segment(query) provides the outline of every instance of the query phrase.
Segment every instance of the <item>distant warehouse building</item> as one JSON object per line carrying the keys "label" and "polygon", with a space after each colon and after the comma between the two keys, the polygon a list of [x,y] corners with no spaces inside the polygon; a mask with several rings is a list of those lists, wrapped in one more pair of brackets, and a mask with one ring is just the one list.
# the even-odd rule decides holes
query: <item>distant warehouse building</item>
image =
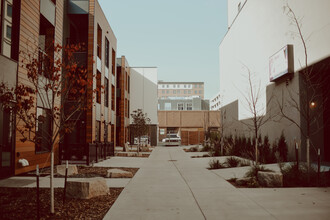
{"label": "distant warehouse building", "polygon": [[[224,123],[228,125],[225,132],[229,134],[243,135],[253,137],[254,133],[238,121],[250,124],[252,115],[249,109],[251,89],[259,100],[256,107],[258,117],[273,118],[260,128],[262,136],[268,135],[270,142],[276,141],[283,131],[289,148],[289,157],[293,158],[295,141],[299,143],[299,156],[305,161],[307,157],[307,137],[311,139],[310,155],[314,162],[319,148],[322,161],[330,162],[330,106],[329,102],[330,50],[330,31],[329,18],[330,0],[313,1],[305,0],[292,0],[288,2],[291,12],[284,1],[244,0],[228,0],[228,30],[219,47],[220,59],[220,92],[223,97],[222,112],[226,112]],[[298,26],[293,21],[293,11],[299,23],[299,27],[304,39],[304,43],[299,35]],[[252,89],[248,79],[250,72]]]}
{"label": "distant warehouse building", "polygon": [[181,111],[185,110],[189,111],[194,110],[209,110],[209,102],[208,100],[204,100],[197,96],[198,97],[194,96],[190,97],[170,97],[166,99],[159,99],[158,102],[158,110],[177,110]]}

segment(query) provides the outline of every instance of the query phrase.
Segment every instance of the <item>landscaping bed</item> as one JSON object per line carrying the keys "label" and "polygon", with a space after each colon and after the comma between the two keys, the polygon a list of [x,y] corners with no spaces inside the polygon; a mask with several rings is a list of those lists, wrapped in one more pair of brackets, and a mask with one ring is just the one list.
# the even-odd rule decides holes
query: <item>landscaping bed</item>
{"label": "landscaping bed", "polygon": [[128,153],[124,152],[119,152],[114,154],[116,155],[114,156],[127,157],[140,157],[147,158],[151,155],[149,154],[145,154],[141,153],[138,155],[137,153],[127,152]]}
{"label": "landscaping bed", "polygon": [[[55,188],[55,215],[50,215],[50,189],[40,188],[40,218],[43,219],[102,219],[114,203],[124,188],[110,188],[110,195],[106,195],[84,200],[78,199],[71,199],[67,198],[65,203],[63,206],[63,188]],[[37,219],[36,196],[36,188],[10,188],[0,187],[0,219]]]}
{"label": "landscaping bed", "polygon": [[[77,166],[78,172],[78,174],[76,174],[68,176],[70,178],[84,178],[101,177],[108,178],[106,177],[107,173],[107,170],[112,169],[119,169],[130,172],[133,174],[133,177],[139,169],[140,168],[136,168],[116,167],[99,167],[81,166]],[[50,169],[49,167],[47,168],[42,169],[40,173],[44,176],[50,175]],[[61,175],[60,175],[55,172],[56,171],[56,167],[54,170],[54,176],[54,177],[63,178],[65,177]],[[35,176],[35,171],[31,172],[24,174],[24,176]],[[110,178],[114,178],[116,177],[112,177]]]}

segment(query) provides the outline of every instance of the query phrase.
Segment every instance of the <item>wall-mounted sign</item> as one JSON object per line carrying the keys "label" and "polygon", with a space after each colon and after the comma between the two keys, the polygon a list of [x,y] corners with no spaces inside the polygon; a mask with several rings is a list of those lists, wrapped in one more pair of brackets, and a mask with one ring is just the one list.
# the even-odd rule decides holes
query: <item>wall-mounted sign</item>
{"label": "wall-mounted sign", "polygon": [[284,47],[269,58],[269,78],[271,82],[274,81],[282,76],[287,74],[289,73],[293,73],[294,71],[293,49],[293,45],[287,45]]}

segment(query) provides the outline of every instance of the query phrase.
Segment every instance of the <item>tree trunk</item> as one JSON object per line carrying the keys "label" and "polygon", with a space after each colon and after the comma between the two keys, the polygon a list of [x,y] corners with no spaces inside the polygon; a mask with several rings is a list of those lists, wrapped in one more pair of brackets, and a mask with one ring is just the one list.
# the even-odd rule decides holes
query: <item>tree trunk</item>
{"label": "tree trunk", "polygon": [[255,160],[257,166],[258,163],[258,140],[256,137],[255,142],[255,158],[256,156]]}
{"label": "tree trunk", "polygon": [[310,142],[309,135],[306,140],[306,152],[307,166],[308,180],[308,184],[310,181],[310,164],[311,166],[310,161]]}
{"label": "tree trunk", "polygon": [[53,184],[54,170],[54,153],[52,148],[51,153],[51,166],[50,183],[50,198],[51,202],[50,209],[51,214],[54,214],[54,188]]}

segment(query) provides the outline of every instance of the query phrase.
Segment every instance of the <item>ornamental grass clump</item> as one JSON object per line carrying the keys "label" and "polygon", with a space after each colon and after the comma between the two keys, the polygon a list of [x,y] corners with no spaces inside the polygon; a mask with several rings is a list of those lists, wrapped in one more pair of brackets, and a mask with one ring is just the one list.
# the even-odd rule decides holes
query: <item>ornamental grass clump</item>
{"label": "ornamental grass clump", "polygon": [[209,168],[207,169],[218,169],[225,168],[225,166],[221,163],[220,162],[218,159],[212,159],[214,160],[210,160],[209,164]]}

